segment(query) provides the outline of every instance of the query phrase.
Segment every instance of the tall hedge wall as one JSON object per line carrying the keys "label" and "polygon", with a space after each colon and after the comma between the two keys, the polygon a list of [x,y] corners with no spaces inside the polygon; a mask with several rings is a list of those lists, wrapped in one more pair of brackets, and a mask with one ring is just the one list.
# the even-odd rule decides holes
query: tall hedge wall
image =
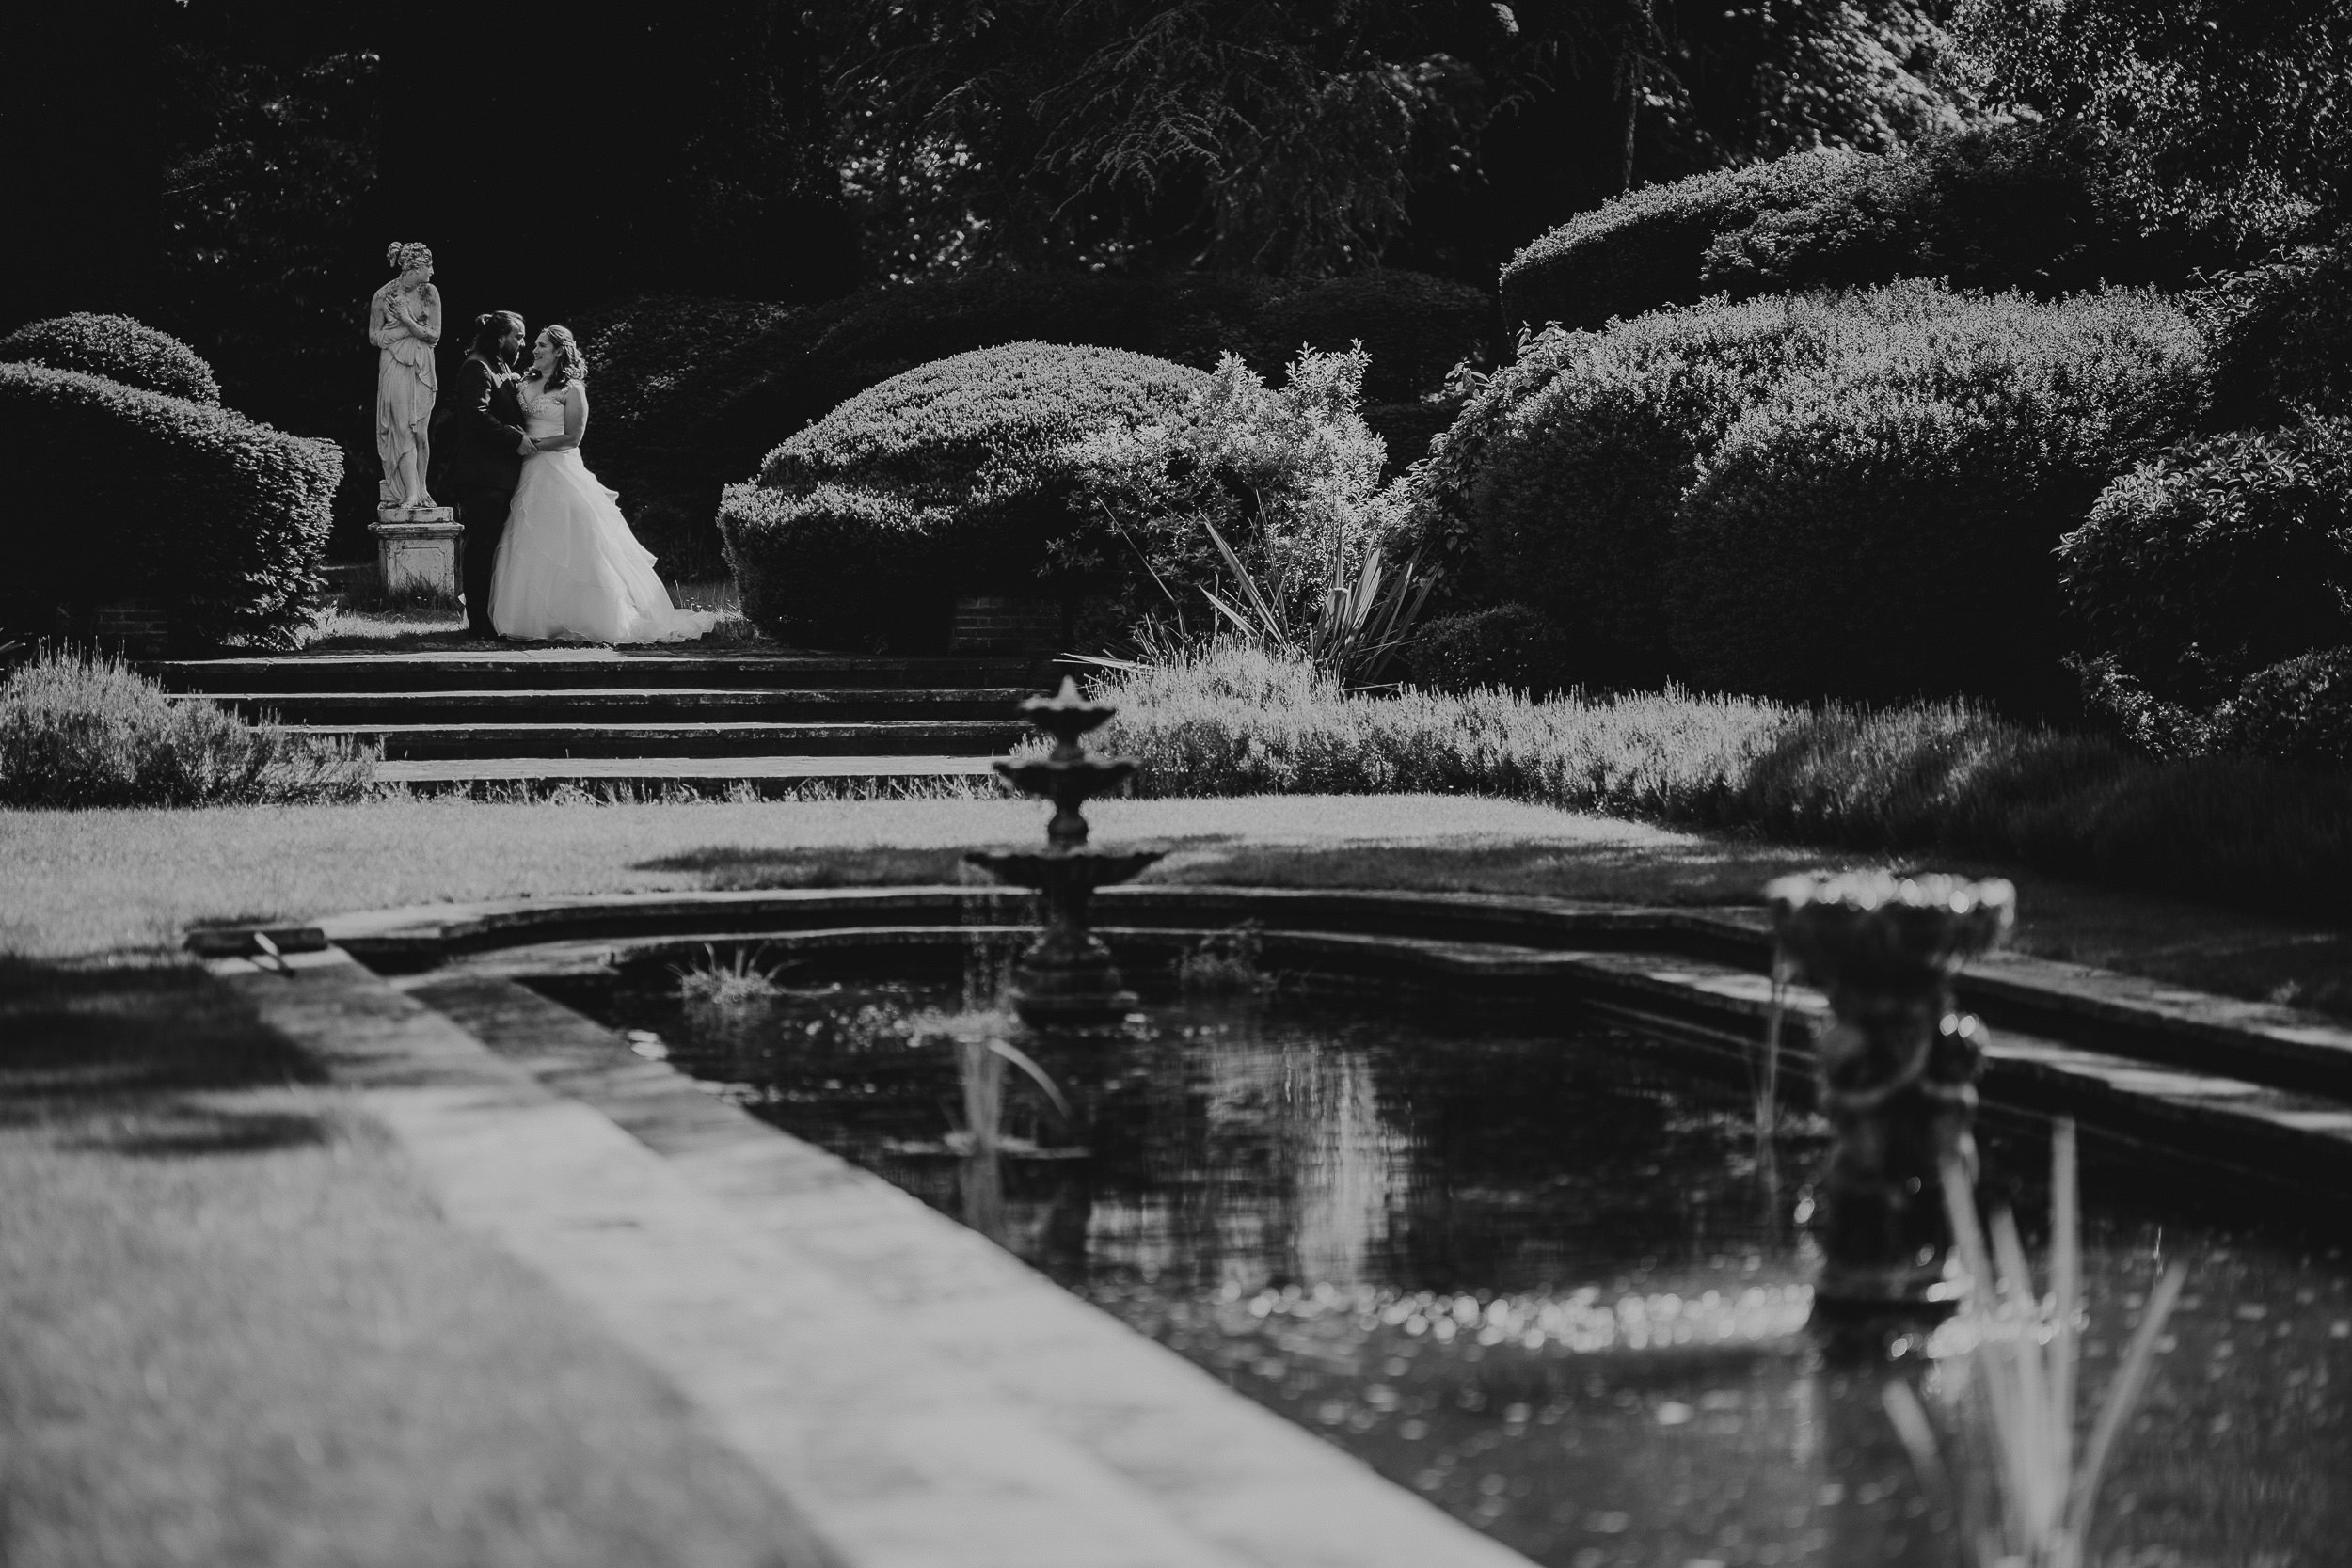
{"label": "tall hedge wall", "polygon": [[325,601],[326,585],[320,572],[343,462],[335,442],[290,436],[225,408],[151,391],[96,375],[21,362],[0,364],[0,471],[8,472],[14,499],[0,514],[13,600],[72,605],[144,595],[167,602],[183,636],[205,643],[235,638],[260,647],[288,646]]}
{"label": "tall hedge wall", "polygon": [[1068,501],[1073,477],[1061,452],[1086,434],[1172,414],[1209,382],[1205,373],[1144,355],[1094,347],[1020,342],[959,355],[903,372],[850,399],[769,453],[756,483],[727,487],[721,508],[721,527],[749,619],[784,641],[818,647],[929,650],[945,638],[951,601],[960,593],[1035,587],[1053,542],[1079,525]]}

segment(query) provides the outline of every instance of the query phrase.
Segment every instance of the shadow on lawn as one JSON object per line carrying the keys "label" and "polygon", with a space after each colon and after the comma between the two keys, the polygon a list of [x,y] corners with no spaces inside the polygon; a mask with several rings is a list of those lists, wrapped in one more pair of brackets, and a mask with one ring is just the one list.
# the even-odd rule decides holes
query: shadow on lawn
{"label": "shadow on lawn", "polygon": [[252,1153],[327,1140],[330,1132],[318,1117],[275,1111],[235,1109],[207,1101],[213,1096],[324,1082],[325,1074],[311,1059],[267,1031],[199,970],[177,965],[62,966],[0,958],[0,1127],[71,1126],[73,1147],[147,1157]]}

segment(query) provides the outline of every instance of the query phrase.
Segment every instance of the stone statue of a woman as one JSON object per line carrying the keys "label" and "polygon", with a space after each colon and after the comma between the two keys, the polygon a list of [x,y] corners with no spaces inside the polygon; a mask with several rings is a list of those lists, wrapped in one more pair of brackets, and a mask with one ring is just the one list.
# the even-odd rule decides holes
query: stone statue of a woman
{"label": "stone statue of a woman", "polygon": [[428,489],[429,423],[438,391],[434,353],[441,333],[441,304],[431,279],[434,262],[429,248],[419,243],[394,243],[387,256],[399,276],[377,290],[370,305],[369,337],[380,352],[375,422],[377,446],[384,474],[379,492],[379,513],[388,515],[433,508]]}

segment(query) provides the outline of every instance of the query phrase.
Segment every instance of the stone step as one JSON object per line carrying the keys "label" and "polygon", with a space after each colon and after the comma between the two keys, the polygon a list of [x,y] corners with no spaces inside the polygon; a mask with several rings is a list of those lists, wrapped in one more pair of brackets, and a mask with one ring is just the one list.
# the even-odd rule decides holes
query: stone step
{"label": "stone step", "polygon": [[1032,731],[1019,721],[888,721],[834,723],[725,721],[632,724],[610,723],[296,724],[277,726],[289,733],[316,737],[343,737],[382,745],[387,760],[461,758],[559,759],[571,757],[807,756],[934,754],[985,757],[1006,754]]}
{"label": "stone step", "polygon": [[182,694],[220,703],[250,720],[268,719],[286,725],[435,725],[551,723],[641,724],[664,725],[721,721],[846,723],[888,721],[1012,721],[1015,705],[1032,690],[1020,685],[1004,687],[834,689],[653,687],[458,689],[408,691],[218,691]]}
{"label": "stone step", "polygon": [[900,657],[768,653],[731,655],[592,647],[264,657],[149,662],[139,667],[171,689],[203,693],[536,690],[565,689],[664,688],[791,689],[949,689],[953,688],[1044,689],[1051,672],[1044,661],[1023,657]]}
{"label": "stone step", "polygon": [[986,781],[994,777],[990,758],[920,753],[900,755],[850,754],[834,756],[491,758],[386,761],[377,768],[378,782],[431,793],[471,793],[517,788],[536,794],[567,785],[591,791],[614,790],[652,794],[688,787],[702,795],[725,795],[746,788],[756,794],[790,793],[811,785],[874,786],[879,789],[938,781]]}

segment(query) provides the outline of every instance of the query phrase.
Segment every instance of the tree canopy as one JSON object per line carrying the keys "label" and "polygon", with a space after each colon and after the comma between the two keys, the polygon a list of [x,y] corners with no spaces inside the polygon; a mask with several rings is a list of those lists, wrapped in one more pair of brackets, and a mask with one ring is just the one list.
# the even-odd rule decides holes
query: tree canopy
{"label": "tree canopy", "polygon": [[1986,69],[1993,90],[2097,130],[2145,213],[2153,221],[2221,224],[2252,235],[2281,237],[2312,223],[2344,218],[2352,190],[2352,0],[1966,0],[1958,20],[1959,35]]}

